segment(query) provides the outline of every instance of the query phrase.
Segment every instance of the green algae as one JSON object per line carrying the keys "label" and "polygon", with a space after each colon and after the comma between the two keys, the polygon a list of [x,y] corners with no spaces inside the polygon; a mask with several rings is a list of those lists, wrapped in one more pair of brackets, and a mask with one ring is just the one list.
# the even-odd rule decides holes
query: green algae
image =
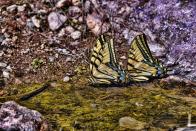
{"label": "green algae", "polygon": [[[133,118],[141,122],[146,123],[146,129],[153,130],[163,130],[168,129],[175,126],[185,126],[187,122],[187,117],[188,112],[191,112],[193,121],[196,121],[196,102],[195,98],[191,97],[185,97],[181,95],[179,89],[166,90],[160,87],[158,83],[154,83],[139,85],[132,85],[128,87],[124,87],[120,88],[116,87],[104,88],[96,88],[89,86],[85,77],[79,78],[73,78],[70,83],[66,83],[59,81],[55,83],[55,86],[51,87],[34,97],[26,101],[17,101],[21,104],[29,108],[37,110],[44,115],[50,124],[52,130],[57,130],[61,129],[66,130],[128,130],[125,128],[119,126],[119,119],[123,117],[128,116]],[[42,84],[34,84],[30,85],[22,85],[18,86],[14,85],[10,87],[5,89],[7,93],[5,96],[19,94],[31,91],[38,88]],[[6,101],[0,99],[0,102]]]}

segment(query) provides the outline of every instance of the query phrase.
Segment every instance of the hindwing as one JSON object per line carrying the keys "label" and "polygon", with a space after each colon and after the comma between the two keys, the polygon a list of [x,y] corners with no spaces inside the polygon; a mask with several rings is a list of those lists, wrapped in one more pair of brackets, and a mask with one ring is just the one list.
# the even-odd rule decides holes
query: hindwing
{"label": "hindwing", "polygon": [[147,42],[145,34],[141,34],[141,35],[136,36],[133,41],[132,41],[130,46],[131,46],[128,52],[128,62],[127,64],[128,74],[131,80],[136,81],[147,81],[151,78],[160,77],[164,76],[166,72],[166,68],[163,67],[161,63],[157,59],[153,57],[148,45]]}

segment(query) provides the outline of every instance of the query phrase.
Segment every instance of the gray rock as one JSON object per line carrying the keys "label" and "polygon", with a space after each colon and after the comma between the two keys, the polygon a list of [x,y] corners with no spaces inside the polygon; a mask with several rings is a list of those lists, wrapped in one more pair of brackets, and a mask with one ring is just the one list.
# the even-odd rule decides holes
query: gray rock
{"label": "gray rock", "polygon": [[41,24],[40,26],[41,23],[41,20],[35,16],[34,15],[31,19],[35,27],[40,28]]}
{"label": "gray rock", "polygon": [[81,36],[81,32],[79,31],[75,31],[70,34],[73,39],[75,40],[80,38]]}
{"label": "gray rock", "polygon": [[26,6],[26,4],[25,4],[21,6],[17,6],[17,8],[18,12],[23,12],[25,10]]}
{"label": "gray rock", "polygon": [[9,79],[10,77],[10,73],[7,71],[3,71],[3,77]]}
{"label": "gray rock", "polygon": [[56,4],[55,6],[58,8],[60,8],[66,5],[70,5],[71,4],[71,0],[59,0]]}
{"label": "gray rock", "polygon": [[11,13],[15,11],[17,9],[17,5],[10,5],[12,6],[8,6],[6,9],[7,11]]}
{"label": "gray rock", "polygon": [[5,67],[8,65],[6,63],[0,62],[0,67],[6,68]]}
{"label": "gray rock", "polygon": [[140,130],[144,129],[146,124],[143,122],[137,121],[136,119],[129,117],[123,117],[119,119],[119,126],[122,127],[134,130]]}
{"label": "gray rock", "polygon": [[[153,47],[150,45],[156,45],[157,49],[152,49],[155,55],[162,56],[164,64],[169,63],[171,64],[174,61],[173,69],[179,73],[175,75],[177,75],[193,81],[196,81],[196,35],[195,31],[196,29],[195,23],[196,15],[195,11],[196,7],[196,1],[190,1],[174,0],[172,1],[168,0],[162,1],[164,0],[155,0],[145,1],[135,0],[129,2],[125,0],[121,0],[111,1],[103,0],[100,6],[103,10],[101,13],[108,13],[109,16],[114,16],[113,23],[118,23],[121,27],[116,29],[117,35],[121,36],[127,39],[128,43],[138,34],[142,32],[146,34],[150,47]],[[115,17],[119,17],[123,19],[123,21],[116,21]],[[123,34],[122,32],[126,30]],[[172,62],[168,61],[172,60]]]}
{"label": "gray rock", "polygon": [[78,6],[71,6],[70,8],[69,6],[68,12],[69,16],[77,18],[81,15],[82,11],[81,10]]}
{"label": "gray rock", "polygon": [[67,19],[67,17],[57,12],[54,12],[50,13],[48,17],[48,21],[50,29],[54,31],[55,30],[59,29],[65,22]]}
{"label": "gray rock", "polygon": [[68,82],[70,80],[69,76],[65,76],[63,79],[64,82]]}
{"label": "gray rock", "polygon": [[25,107],[19,105],[13,101],[9,101],[2,104],[0,110],[0,129],[5,130],[10,129],[24,131],[38,131],[42,125],[43,121],[43,119],[42,115],[38,112],[34,110],[31,110]]}
{"label": "gray rock", "polygon": [[61,54],[66,55],[70,54],[70,52],[66,49],[57,48],[56,51]]}
{"label": "gray rock", "polygon": [[66,32],[69,33],[73,33],[75,31],[73,27],[71,26],[66,26],[65,29]]}
{"label": "gray rock", "polygon": [[72,4],[76,6],[80,5],[81,4],[81,0],[72,0]]}

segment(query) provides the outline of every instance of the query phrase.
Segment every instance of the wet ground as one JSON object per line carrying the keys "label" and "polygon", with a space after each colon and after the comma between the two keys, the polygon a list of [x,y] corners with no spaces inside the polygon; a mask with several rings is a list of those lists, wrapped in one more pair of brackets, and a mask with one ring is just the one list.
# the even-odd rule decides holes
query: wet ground
{"label": "wet ground", "polygon": [[[57,130],[61,129],[68,130],[122,130],[139,129],[158,130],[162,131],[175,128],[176,127],[182,127],[186,126],[188,119],[188,114],[191,114],[191,118],[192,123],[196,123],[196,104],[195,91],[193,88],[187,87],[182,84],[176,85],[168,84],[164,84],[157,81],[151,83],[139,84],[135,84],[125,87],[108,87],[110,88],[102,87],[93,87],[88,85],[87,79],[83,77],[72,78],[68,83],[59,81],[52,83],[53,86],[48,88],[39,94],[28,100],[22,101],[17,101],[18,103],[31,109],[34,109],[42,113],[45,118],[49,123],[52,130]],[[2,95],[1,94],[0,103],[9,100],[17,100],[14,97],[6,97],[26,93],[39,88],[43,84],[33,84],[29,85],[14,85],[7,87],[3,90],[0,91]],[[123,117],[130,117],[136,120],[139,124],[134,125],[120,126],[118,120]],[[3,96],[8,98],[6,99],[2,99]],[[185,90],[185,88],[189,89],[189,91]]]}

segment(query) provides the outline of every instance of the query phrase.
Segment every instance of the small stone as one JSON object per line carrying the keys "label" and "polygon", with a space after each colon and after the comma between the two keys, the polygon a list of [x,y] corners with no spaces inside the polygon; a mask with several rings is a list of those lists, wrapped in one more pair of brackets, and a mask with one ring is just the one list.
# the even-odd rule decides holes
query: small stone
{"label": "small stone", "polygon": [[39,19],[35,16],[34,15],[31,19],[33,23],[35,26],[35,27],[40,28],[41,20]]}
{"label": "small stone", "polygon": [[50,13],[48,17],[48,21],[50,29],[54,31],[55,30],[59,29],[65,22],[67,19],[67,17],[63,15],[58,13],[59,12],[54,12]]}
{"label": "small stone", "polygon": [[9,64],[6,68],[6,71],[12,72],[12,69],[10,65]]}
{"label": "small stone", "polygon": [[81,32],[79,31],[75,31],[71,33],[71,37],[75,40],[80,38],[81,36]]}
{"label": "small stone", "polygon": [[62,28],[58,34],[59,37],[61,37],[65,35],[65,29],[63,27],[63,30]]}
{"label": "small stone", "polygon": [[119,58],[125,60],[126,58],[126,56],[123,56]]}
{"label": "small stone", "polygon": [[5,67],[8,65],[6,63],[0,62],[0,67],[6,68]]}
{"label": "small stone", "polygon": [[67,62],[71,62],[72,60],[72,58],[71,57],[67,57],[65,61]]}
{"label": "small stone", "polygon": [[31,19],[27,19],[26,25],[29,29],[33,29],[34,25],[35,26]]}
{"label": "small stone", "polygon": [[25,10],[26,6],[26,4],[25,4],[21,6],[17,6],[17,8],[18,12],[23,12]]}
{"label": "small stone", "polygon": [[54,62],[55,58],[56,57],[50,56],[49,57],[49,62],[52,62],[50,63]]}
{"label": "small stone", "polygon": [[119,119],[119,126],[122,127],[134,130],[140,130],[144,129],[146,124],[142,122],[136,120],[136,119],[129,117],[123,117]]}
{"label": "small stone", "polygon": [[75,31],[73,27],[71,26],[66,26],[65,30],[67,33],[71,33]]}
{"label": "small stone", "polygon": [[56,49],[58,53],[65,55],[68,55],[70,53],[67,49],[63,49],[60,48]]}
{"label": "small stone", "polygon": [[17,5],[10,5],[12,6],[8,6],[6,9],[7,11],[11,13],[15,11],[17,9]]}
{"label": "small stone", "polygon": [[71,0],[60,0],[56,3],[56,7],[59,8],[60,8],[66,5],[70,5],[71,4]]}
{"label": "small stone", "polygon": [[80,5],[81,3],[81,1],[79,0],[72,0],[72,4],[76,6]]}
{"label": "small stone", "polygon": [[86,16],[88,17],[86,19],[88,28],[96,35],[100,35],[100,34],[108,31],[109,29],[109,24],[105,22],[106,23],[103,23],[101,17],[97,14],[93,13]]}
{"label": "small stone", "polygon": [[9,77],[9,72],[5,71],[3,71],[3,77],[9,79],[10,75]]}
{"label": "small stone", "polygon": [[70,80],[69,76],[65,76],[63,79],[64,82],[68,82]]}
{"label": "small stone", "polygon": [[18,84],[22,84],[22,81],[20,79],[16,78],[15,80],[15,84],[20,85]]}
{"label": "small stone", "polygon": [[68,12],[69,16],[74,17],[79,17],[82,12],[80,8],[77,6],[71,6],[70,8],[69,6]]}

